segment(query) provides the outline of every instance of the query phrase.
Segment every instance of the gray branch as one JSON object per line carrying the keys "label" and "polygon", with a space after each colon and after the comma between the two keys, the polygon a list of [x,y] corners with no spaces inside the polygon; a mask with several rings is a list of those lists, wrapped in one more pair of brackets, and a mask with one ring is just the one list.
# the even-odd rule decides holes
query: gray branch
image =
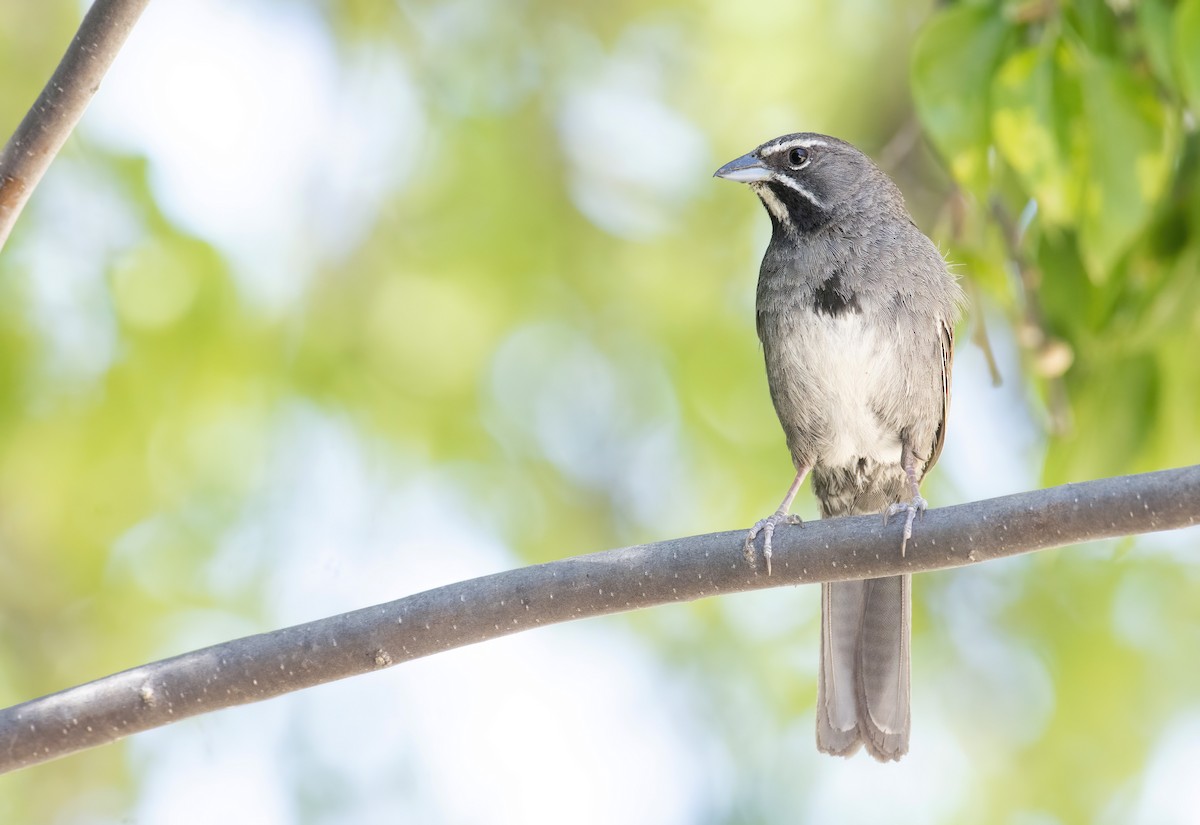
{"label": "gray branch", "polygon": [[683,538],[590,554],[464,581],[353,612],[221,644],[132,669],[0,711],[0,773],[26,767],[209,711],[261,700],[539,626],[728,593],[799,584],[941,570],[1074,543],[1200,525],[1200,470],[1198,466],[1068,485],[928,511],[901,557],[899,519],[885,527],[878,517],[841,518],[779,529],[774,541],[773,576],[742,559],[743,530]]}
{"label": "gray branch", "polygon": [[25,204],[78,122],[108,69],[149,0],[95,0],[55,72],[0,154],[0,249],[4,245]]}

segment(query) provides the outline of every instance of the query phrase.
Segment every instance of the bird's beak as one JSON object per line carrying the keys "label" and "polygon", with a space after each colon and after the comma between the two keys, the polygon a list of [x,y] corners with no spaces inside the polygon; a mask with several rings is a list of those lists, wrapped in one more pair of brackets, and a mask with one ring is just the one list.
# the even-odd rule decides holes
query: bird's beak
{"label": "bird's beak", "polygon": [[714,177],[718,177],[737,182],[747,183],[764,181],[771,178],[771,172],[754,154],[750,153],[742,156],[722,166],[714,173]]}

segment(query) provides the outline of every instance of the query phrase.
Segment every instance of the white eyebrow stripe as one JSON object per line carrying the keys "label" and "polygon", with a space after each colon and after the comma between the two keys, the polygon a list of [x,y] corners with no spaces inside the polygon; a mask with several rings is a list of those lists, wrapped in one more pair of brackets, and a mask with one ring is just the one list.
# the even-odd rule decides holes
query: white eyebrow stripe
{"label": "white eyebrow stripe", "polygon": [[759,155],[771,155],[797,147],[815,147],[829,148],[830,144],[825,141],[814,138],[797,138],[792,140],[762,149]]}
{"label": "white eyebrow stripe", "polygon": [[801,186],[799,183],[784,175],[776,175],[772,176],[771,181],[782,184],[792,189],[800,194],[808,200],[820,210],[825,211],[826,207],[823,202],[810,191]]}
{"label": "white eyebrow stripe", "polygon": [[786,207],[764,182],[751,185],[772,215],[784,226],[790,230],[795,230]]}

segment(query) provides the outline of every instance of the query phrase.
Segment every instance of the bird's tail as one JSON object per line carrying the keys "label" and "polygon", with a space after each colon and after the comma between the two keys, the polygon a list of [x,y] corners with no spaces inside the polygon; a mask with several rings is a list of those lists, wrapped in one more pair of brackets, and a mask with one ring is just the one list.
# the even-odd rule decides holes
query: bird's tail
{"label": "bird's tail", "polygon": [[[818,748],[825,753],[849,756],[862,745],[879,761],[897,760],[908,751],[910,730],[911,575],[822,584],[821,644],[816,727]],[[864,508],[851,505],[844,514],[861,513]],[[829,511],[830,499],[825,497],[826,515],[835,515]]]}

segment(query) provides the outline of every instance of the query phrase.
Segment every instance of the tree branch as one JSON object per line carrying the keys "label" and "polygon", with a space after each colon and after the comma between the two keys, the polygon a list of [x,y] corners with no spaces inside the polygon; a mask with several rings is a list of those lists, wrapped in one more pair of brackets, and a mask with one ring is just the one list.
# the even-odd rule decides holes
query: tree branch
{"label": "tree branch", "polygon": [[55,72],[0,154],[0,249],[4,245],[26,202],[75,127],[111,64],[149,0],[95,0]]}
{"label": "tree branch", "polygon": [[774,542],[774,575],[768,578],[762,565],[750,566],[742,557],[743,530],[683,538],[590,554],[460,582],[354,612],[228,642],[132,669],[0,711],[0,773],[29,766],[212,710],[258,701],[311,686],[388,667],[431,654],[549,624],[733,592],[790,585],[946,569],[1069,544],[1200,524],[1200,470],[1198,466],[1068,485],[929,511],[900,557],[900,523],[884,526],[879,517],[840,518],[779,529]]}

